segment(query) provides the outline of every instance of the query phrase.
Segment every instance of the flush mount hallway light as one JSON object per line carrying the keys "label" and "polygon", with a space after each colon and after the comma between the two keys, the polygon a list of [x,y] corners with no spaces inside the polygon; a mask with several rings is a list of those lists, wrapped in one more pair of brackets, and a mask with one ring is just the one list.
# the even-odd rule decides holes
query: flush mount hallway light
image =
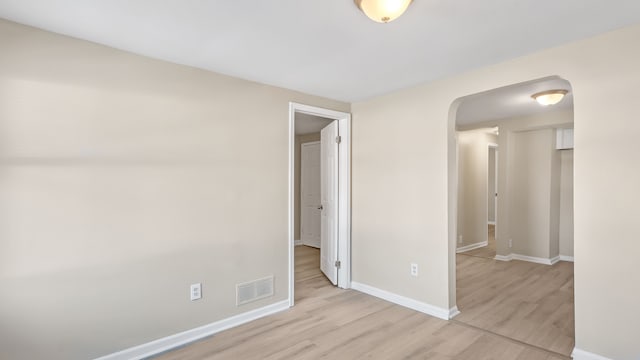
{"label": "flush mount hallway light", "polygon": [[551,90],[534,94],[532,97],[535,100],[541,105],[546,106],[550,105],[554,105],[560,102],[568,92],[567,90],[557,89],[559,90]]}
{"label": "flush mount hallway light", "polygon": [[377,22],[386,23],[394,20],[401,16],[406,11],[407,7],[411,4],[412,0],[354,0],[355,4],[371,19]]}

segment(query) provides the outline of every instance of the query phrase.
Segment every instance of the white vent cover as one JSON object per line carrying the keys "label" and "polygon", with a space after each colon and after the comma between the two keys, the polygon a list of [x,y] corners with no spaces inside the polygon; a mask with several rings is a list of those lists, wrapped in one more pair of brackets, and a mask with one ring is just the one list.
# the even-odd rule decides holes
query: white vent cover
{"label": "white vent cover", "polygon": [[236,305],[238,306],[269,297],[274,295],[274,275],[264,278],[236,285]]}

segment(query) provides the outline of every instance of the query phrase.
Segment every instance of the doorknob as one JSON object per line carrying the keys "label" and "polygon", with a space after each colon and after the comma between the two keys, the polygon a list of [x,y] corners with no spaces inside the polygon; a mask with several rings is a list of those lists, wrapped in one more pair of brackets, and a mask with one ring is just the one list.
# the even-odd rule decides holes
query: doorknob
{"label": "doorknob", "polygon": [[321,205],[317,208],[319,210],[323,210],[323,206]]}

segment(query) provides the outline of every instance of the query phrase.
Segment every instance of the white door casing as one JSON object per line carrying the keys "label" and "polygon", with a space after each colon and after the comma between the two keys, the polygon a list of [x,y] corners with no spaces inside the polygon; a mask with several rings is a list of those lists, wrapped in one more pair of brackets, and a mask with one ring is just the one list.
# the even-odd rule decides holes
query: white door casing
{"label": "white door casing", "polygon": [[499,150],[497,146],[495,149],[495,182],[494,186],[495,190],[494,202],[495,214],[495,221],[494,236],[497,236],[498,218],[498,195],[499,197],[498,181],[499,171],[498,173],[499,155]]}
{"label": "white door casing", "polygon": [[334,121],[321,130],[321,207],[322,205],[321,229],[320,264],[321,270],[334,285],[337,285],[338,279],[338,269],[335,264],[338,258],[338,182],[338,144],[336,140],[338,136],[338,121]]}
{"label": "white door casing", "polygon": [[497,145],[489,142],[488,147],[488,158],[487,187],[488,191],[487,194],[488,216],[487,220],[490,225],[495,225],[497,209],[496,205],[497,201],[497,163],[496,159],[497,153]]}
{"label": "white door casing", "polygon": [[347,113],[298,103],[289,102],[289,149],[288,160],[289,164],[288,183],[289,192],[288,201],[288,284],[289,306],[295,306],[295,273],[294,204],[295,192],[300,190],[295,186],[295,168],[296,164],[295,147],[296,125],[295,117],[296,113],[312,115],[330,119],[337,120],[341,141],[339,145],[338,158],[339,171],[337,175],[338,199],[338,230],[337,247],[338,259],[341,265],[338,273],[337,286],[346,289],[351,288],[351,169],[351,115]]}
{"label": "white door casing", "polygon": [[303,244],[311,247],[320,248],[321,244],[321,212],[320,208],[321,202],[321,163],[321,146],[319,141],[314,142],[304,143],[301,146],[301,191],[300,195],[301,203],[301,240]]}

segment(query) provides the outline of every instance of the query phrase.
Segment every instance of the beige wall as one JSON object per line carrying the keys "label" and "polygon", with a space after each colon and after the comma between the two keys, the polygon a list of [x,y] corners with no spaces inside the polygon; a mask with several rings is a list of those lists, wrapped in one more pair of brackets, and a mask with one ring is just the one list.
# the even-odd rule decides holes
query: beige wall
{"label": "beige wall", "polygon": [[[0,359],[87,359],[104,355],[287,299],[288,130],[289,100],[349,112],[347,104],[142,57],[0,20],[0,267]],[[274,274],[276,296],[241,307],[235,306],[235,284]],[[189,284],[202,282],[203,300],[189,302]]]}
{"label": "beige wall", "polygon": [[301,226],[300,227],[301,219],[301,168],[301,148],[303,143],[316,141],[320,141],[320,132],[311,134],[299,135],[295,136],[295,161],[294,182],[295,186],[294,199],[294,240],[301,240],[301,236],[300,232]]}
{"label": "beige wall", "polygon": [[[458,240],[457,247],[461,247],[484,242],[488,240],[488,201],[487,194],[489,174],[489,157],[488,144],[497,142],[497,136],[493,134],[488,134],[486,129],[458,132],[458,167],[459,171],[458,184]],[[459,240],[462,235],[462,242]]]}
{"label": "beige wall", "polygon": [[[640,82],[640,49],[636,46],[640,33],[640,25],[628,28],[564,46],[546,50],[510,61],[352,104],[353,122],[353,276],[356,281],[442,308],[455,306],[456,187],[455,144],[455,110],[460,97],[552,75],[559,75],[571,82],[575,99],[575,219],[575,280],[576,346],[583,350],[618,359],[635,358],[640,351],[633,335],[640,320],[636,304],[640,301],[640,282],[624,281],[637,272],[637,255],[640,251],[640,224],[637,220],[636,204],[640,201],[640,169],[635,165],[640,148],[636,139],[640,133],[640,122],[635,121],[637,110],[635,90]],[[409,271],[411,261],[420,265],[420,277],[411,277]],[[499,204],[499,221],[509,216]],[[602,102],[602,93],[615,95]],[[615,239],[615,246],[601,239]]]}
{"label": "beige wall", "polygon": [[[548,259],[555,256],[549,252],[553,240],[551,236],[552,230],[552,180],[554,176],[552,170],[552,155],[556,132],[552,129],[542,129],[529,131],[515,132],[511,135],[512,145],[506,155],[511,160],[507,172],[509,186],[507,190],[509,199],[508,210],[510,215],[508,224],[509,230],[508,238],[513,240],[513,247],[510,252],[522,255]],[[557,248],[557,230],[555,239]]]}
{"label": "beige wall", "polygon": [[559,251],[560,255],[573,257],[574,253],[574,222],[573,191],[574,182],[573,173],[573,154],[574,150],[560,150],[561,162],[560,197],[560,213],[559,236]]}
{"label": "beige wall", "polygon": [[561,152],[556,149],[556,130],[553,128],[550,150],[551,167],[550,172],[551,176],[550,181],[550,217],[549,240],[549,259],[555,259],[559,257],[559,241],[560,223],[563,219],[560,215],[561,187]]}
{"label": "beige wall", "polygon": [[[502,151],[499,157],[499,183],[500,195],[498,199],[499,216],[496,237],[497,255],[506,255],[513,253],[521,255],[548,258],[557,256],[559,224],[559,195],[557,191],[559,184],[559,169],[557,165],[559,158],[559,151],[555,150],[555,135],[554,128],[573,126],[574,114],[572,110],[560,110],[529,116],[500,120],[491,123],[500,127],[499,145]],[[513,248],[508,247],[508,239],[513,239]],[[539,139],[541,132],[545,132],[544,140]],[[536,166],[541,168],[537,170],[527,169]],[[532,177],[539,180],[535,182],[529,181]],[[531,216],[527,215],[527,211],[532,211]],[[531,175],[522,175],[532,171]],[[549,254],[544,257],[539,254]],[[534,137],[539,134],[537,141]],[[520,153],[516,152],[517,147]]]}

